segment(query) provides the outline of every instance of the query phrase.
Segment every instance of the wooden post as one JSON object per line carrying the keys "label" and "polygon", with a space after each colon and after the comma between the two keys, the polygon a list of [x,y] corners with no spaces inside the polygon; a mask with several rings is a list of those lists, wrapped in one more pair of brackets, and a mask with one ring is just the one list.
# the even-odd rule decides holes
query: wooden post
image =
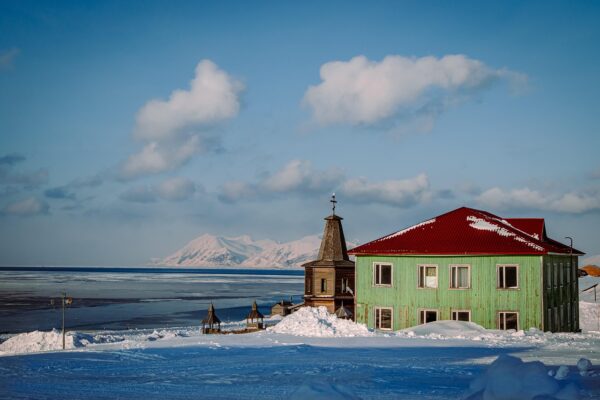
{"label": "wooden post", "polygon": [[65,350],[65,306],[66,296],[66,292],[63,292],[62,301],[62,349]]}

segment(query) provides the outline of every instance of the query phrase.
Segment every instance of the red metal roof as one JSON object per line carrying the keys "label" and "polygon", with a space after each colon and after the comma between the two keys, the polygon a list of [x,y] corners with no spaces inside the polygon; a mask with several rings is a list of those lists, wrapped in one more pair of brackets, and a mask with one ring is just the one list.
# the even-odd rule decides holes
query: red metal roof
{"label": "red metal roof", "polygon": [[[348,253],[354,255],[478,255],[494,254],[531,255],[552,253],[567,254],[571,251],[570,247],[547,237],[545,233],[544,220],[537,218],[504,219],[485,211],[462,207],[365,244],[352,249]],[[573,248],[573,255],[585,254]]]}

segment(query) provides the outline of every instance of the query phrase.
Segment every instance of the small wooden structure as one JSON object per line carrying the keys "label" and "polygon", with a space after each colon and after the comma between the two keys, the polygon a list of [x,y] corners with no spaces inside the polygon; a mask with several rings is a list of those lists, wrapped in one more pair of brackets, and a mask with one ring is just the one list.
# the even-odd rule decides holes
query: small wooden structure
{"label": "small wooden structure", "polygon": [[264,329],[264,316],[258,309],[256,301],[254,301],[251,310],[247,316],[246,319],[247,330],[257,330]]}
{"label": "small wooden structure", "polygon": [[294,304],[290,301],[282,300],[281,301],[277,303],[271,307],[271,315],[277,315],[286,316],[290,314],[291,312],[291,308]]}
{"label": "small wooden structure", "polygon": [[214,305],[211,303],[208,309],[207,315],[202,321],[202,332],[205,334],[221,333],[221,322],[215,312]]}
{"label": "small wooden structure", "polygon": [[352,320],[353,316],[353,313],[348,308],[344,306],[343,301],[341,305],[335,312],[335,314],[338,318],[343,319],[347,319]]}

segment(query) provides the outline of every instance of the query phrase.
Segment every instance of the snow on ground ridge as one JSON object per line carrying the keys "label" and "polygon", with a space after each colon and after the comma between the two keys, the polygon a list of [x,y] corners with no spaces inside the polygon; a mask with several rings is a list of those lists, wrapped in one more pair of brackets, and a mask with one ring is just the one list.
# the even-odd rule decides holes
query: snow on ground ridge
{"label": "snow on ground ridge", "polygon": [[317,308],[309,307],[304,307],[284,318],[276,326],[268,328],[268,331],[276,333],[312,337],[345,337],[368,336],[375,335],[365,325],[359,324],[349,320],[341,319],[334,315],[328,312],[326,307],[322,306]]}

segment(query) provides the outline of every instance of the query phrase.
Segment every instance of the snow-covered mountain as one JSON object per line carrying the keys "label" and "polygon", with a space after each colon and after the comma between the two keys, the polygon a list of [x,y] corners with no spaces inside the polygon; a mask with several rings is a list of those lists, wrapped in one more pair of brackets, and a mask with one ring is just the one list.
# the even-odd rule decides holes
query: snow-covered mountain
{"label": "snow-covered mountain", "polygon": [[[187,243],[184,247],[154,264],[170,266],[233,266],[275,268],[297,267],[306,262],[316,258],[322,238],[318,235],[310,235],[294,241],[279,243],[272,240],[264,240],[254,241],[251,237],[246,235],[237,237],[222,237],[205,234]],[[348,243],[349,248],[355,244]]]}

